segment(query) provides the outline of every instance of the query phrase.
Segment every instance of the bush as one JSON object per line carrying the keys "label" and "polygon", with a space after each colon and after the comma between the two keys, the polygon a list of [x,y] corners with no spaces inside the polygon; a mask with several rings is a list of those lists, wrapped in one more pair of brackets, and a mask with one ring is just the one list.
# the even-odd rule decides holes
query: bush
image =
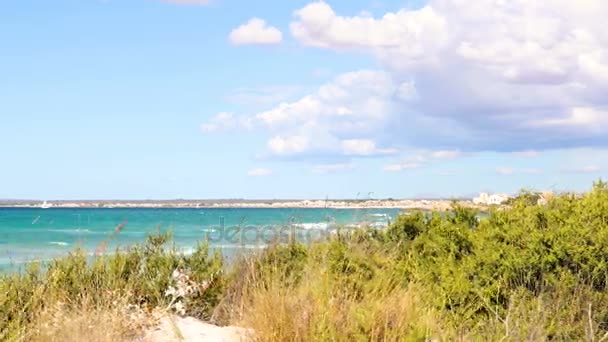
{"label": "bush", "polygon": [[[263,288],[255,285],[259,278],[243,284],[255,291],[243,291],[241,309],[232,321],[256,328],[261,340],[275,341],[282,340],[422,340],[433,338],[452,340],[593,340],[608,335],[608,191],[608,186],[600,181],[585,195],[562,194],[540,207],[526,195],[514,201],[510,207],[493,209],[482,218],[476,211],[455,205],[449,213],[412,212],[401,216],[385,231],[370,230],[341,235],[316,245],[279,247],[270,254],[282,257],[251,264],[254,268],[266,265],[281,265],[292,272],[288,278],[281,272],[266,275]],[[294,258],[294,249],[307,257]],[[406,316],[413,321],[398,319]]]}
{"label": "bush", "polygon": [[81,250],[77,250],[66,257],[57,259],[46,265],[30,264],[24,273],[3,276],[0,280],[0,340],[24,339],[33,322],[46,310],[59,305],[66,311],[77,310],[84,305],[112,310],[117,302],[149,309],[169,306],[171,298],[165,295],[173,280],[173,274],[176,269],[185,270],[195,283],[209,282],[207,288],[188,299],[190,305],[186,306],[185,314],[207,319],[223,292],[222,259],[220,254],[209,255],[207,244],[200,244],[192,255],[184,255],[167,246],[171,238],[170,234],[159,234],[148,236],[147,242],[124,251],[117,251],[112,255],[89,257]]}
{"label": "bush", "polygon": [[254,329],[258,341],[348,341],[352,340],[423,341],[432,339],[451,340],[606,340],[608,333],[608,185],[600,180],[587,194],[561,194],[541,207],[524,195],[506,207],[494,208],[482,217],[476,211],[455,205],[450,212],[414,212],[402,215],[386,230],[365,229],[333,236],[326,241],[306,246],[293,241],[286,245],[272,246],[261,253],[236,262],[230,269],[224,269],[220,254],[210,254],[207,244],[201,244],[191,256],[182,255],[167,246],[171,236],[163,234],[152,235],[145,244],[112,255],[90,259],[81,250],[47,265],[31,264],[25,272],[0,279],[0,340],[28,339],[56,306],[67,308],[69,317],[82,308],[95,308],[92,312],[110,312],[117,302],[148,310],[160,307],[225,324],[240,324]]}

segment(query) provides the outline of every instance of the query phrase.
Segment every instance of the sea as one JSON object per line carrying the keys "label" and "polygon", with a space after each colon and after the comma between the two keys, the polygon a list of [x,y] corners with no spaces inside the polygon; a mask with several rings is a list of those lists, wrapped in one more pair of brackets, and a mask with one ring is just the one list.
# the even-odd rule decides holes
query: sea
{"label": "sea", "polygon": [[337,232],[364,226],[380,228],[385,227],[399,215],[400,209],[269,208],[205,208],[201,209],[157,208],[48,208],[0,208],[0,272],[20,270],[26,263],[36,261],[46,261],[65,255],[77,249],[81,249],[90,256],[115,252],[119,248],[124,248],[145,242],[147,235],[157,232],[172,232],[172,244],[183,253],[190,253],[201,241],[208,241],[211,250],[220,250],[226,258],[246,253],[254,253],[271,244],[287,242],[292,238],[307,244],[319,241]]}

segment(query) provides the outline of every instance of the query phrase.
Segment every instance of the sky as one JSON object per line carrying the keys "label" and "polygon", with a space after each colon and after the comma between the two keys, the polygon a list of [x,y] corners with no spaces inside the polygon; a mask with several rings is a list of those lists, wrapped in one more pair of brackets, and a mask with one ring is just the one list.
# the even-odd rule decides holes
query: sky
{"label": "sky", "polygon": [[480,191],[514,193],[522,189],[564,191],[584,191],[608,171],[608,32],[602,27],[608,12],[607,1],[445,0],[242,1],[226,0],[2,0],[0,8],[0,199],[51,199],[366,198],[468,197]]}

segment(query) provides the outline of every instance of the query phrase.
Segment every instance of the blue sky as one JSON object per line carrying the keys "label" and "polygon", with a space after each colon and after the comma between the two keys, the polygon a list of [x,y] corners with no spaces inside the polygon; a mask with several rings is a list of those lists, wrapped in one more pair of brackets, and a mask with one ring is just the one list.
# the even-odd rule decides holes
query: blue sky
{"label": "blue sky", "polygon": [[[3,157],[0,172],[0,198],[54,199],[277,198],[354,198],[357,193],[374,193],[373,197],[447,197],[473,194],[479,191],[514,192],[522,188],[565,190],[584,190],[608,168],[608,114],[605,96],[608,90],[608,36],[601,27],[604,3],[592,0],[581,6],[550,0],[551,9],[516,1],[507,8],[489,1],[467,4],[455,0],[419,1],[240,1],[70,0],[8,0],[0,2],[0,139]],[[494,13],[492,18],[483,18],[479,13]],[[511,34],[497,28],[513,27]]]}

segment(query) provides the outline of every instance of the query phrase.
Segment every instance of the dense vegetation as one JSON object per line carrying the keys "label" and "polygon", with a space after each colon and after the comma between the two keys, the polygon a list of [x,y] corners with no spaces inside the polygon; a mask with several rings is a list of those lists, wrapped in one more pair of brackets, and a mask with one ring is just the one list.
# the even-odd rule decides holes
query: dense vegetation
{"label": "dense vegetation", "polygon": [[[554,197],[545,205],[537,205],[526,196],[513,200],[508,208],[495,208],[481,220],[474,210],[456,206],[449,214],[416,212],[401,216],[386,230],[343,231],[325,242],[305,246],[295,242],[267,249],[258,256],[241,260],[224,272],[219,254],[210,255],[204,244],[191,256],[182,256],[166,246],[168,236],[154,236],[144,245],[116,255],[96,258],[89,262],[80,252],[56,261],[43,272],[35,265],[23,274],[9,276],[0,281],[0,339],[37,339],[54,338],[74,325],[56,317],[87,317],[91,321],[109,311],[123,316],[121,322],[107,322],[116,334],[106,338],[115,340],[132,338],[152,313],[160,311],[175,311],[223,324],[234,324],[254,328],[257,339],[267,341],[362,340],[569,340],[608,341],[608,185],[598,181],[589,193],[583,195],[565,194]],[[76,330],[88,333],[86,326],[77,325]]]}

